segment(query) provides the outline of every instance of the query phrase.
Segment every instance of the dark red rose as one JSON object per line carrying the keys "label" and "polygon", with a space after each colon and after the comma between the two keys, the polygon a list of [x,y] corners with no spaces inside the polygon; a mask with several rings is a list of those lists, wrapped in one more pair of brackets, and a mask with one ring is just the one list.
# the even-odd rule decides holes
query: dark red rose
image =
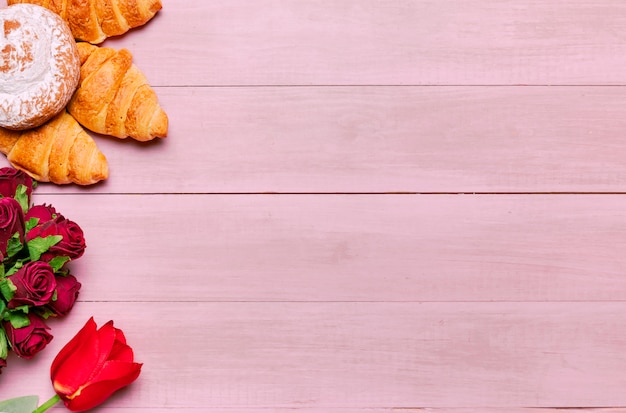
{"label": "dark red rose", "polygon": [[6,359],[0,358],[0,375],[2,372],[2,368],[6,367],[7,365]]}
{"label": "dark red rose", "polygon": [[0,198],[0,251],[2,257],[6,257],[8,240],[12,238],[15,233],[19,233],[20,242],[24,242],[24,214],[20,205],[14,198]]}
{"label": "dark red rose", "polygon": [[8,277],[16,288],[13,298],[7,304],[8,308],[13,308],[24,305],[35,306],[41,306],[50,302],[57,287],[57,284],[53,269],[48,263],[40,261],[36,261],[27,263],[14,274]]}
{"label": "dark red rose", "polygon": [[42,205],[35,205],[31,207],[28,211],[25,216],[25,221],[28,222],[32,218],[39,218],[38,225],[42,225],[46,222],[51,221],[57,219],[63,219],[62,215],[57,212],[54,207],[44,204]]}
{"label": "dark red rose", "polygon": [[63,240],[50,248],[49,253],[55,256],[66,256],[73,260],[83,255],[86,245],[83,232],[79,225],[73,221],[66,219],[62,219],[57,225],[59,231],[58,234],[63,236]]}
{"label": "dark red rose", "polygon": [[64,238],[59,242],[51,247],[48,251],[43,254],[40,259],[44,261],[48,261],[57,256],[65,256],[71,259],[76,259],[83,255],[86,246],[83,231],[75,222],[61,217],[52,221],[48,221],[31,229],[26,236],[26,240],[29,241],[38,237],[45,238],[52,235],[60,235]]}
{"label": "dark red rose", "polygon": [[69,274],[66,276],[57,276],[56,279],[57,293],[56,300],[50,301],[47,306],[52,310],[55,315],[59,316],[63,316],[67,315],[74,305],[78,296],[81,285],[73,275]]}
{"label": "dark red rose", "polygon": [[0,194],[3,197],[15,197],[17,187],[21,184],[24,185],[27,189],[26,193],[30,204],[33,186],[33,179],[28,175],[22,171],[9,167],[4,167],[0,169]]}
{"label": "dark red rose", "polygon": [[10,322],[6,321],[3,324],[7,336],[12,349],[19,357],[26,359],[31,359],[39,352],[45,348],[52,339],[52,335],[48,332],[49,328],[39,317],[31,313],[28,316],[30,323],[27,327],[14,328]]}

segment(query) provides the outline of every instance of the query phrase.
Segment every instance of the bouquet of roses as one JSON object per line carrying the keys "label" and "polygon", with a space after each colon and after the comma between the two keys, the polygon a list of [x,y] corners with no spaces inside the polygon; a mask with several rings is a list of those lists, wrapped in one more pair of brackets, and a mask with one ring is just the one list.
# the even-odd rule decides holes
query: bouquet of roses
{"label": "bouquet of roses", "polygon": [[47,345],[52,338],[45,320],[51,317],[65,316],[71,309],[77,298],[81,285],[68,269],[66,263],[83,255],[85,248],[85,242],[81,228],[74,222],[66,218],[49,205],[31,205],[31,194],[37,183],[31,177],[20,171],[9,167],[0,169],[0,373],[5,366],[8,352],[12,350],[20,358],[30,359]]}
{"label": "bouquet of roses", "polygon": [[[65,315],[73,308],[81,286],[65,264],[82,256],[86,247],[82,229],[74,222],[66,218],[49,205],[31,205],[31,194],[37,183],[24,173],[12,168],[0,168],[0,369],[5,366],[9,350],[23,358],[30,359],[53,339],[44,320]],[[72,340],[67,343],[55,358],[49,371],[55,395],[38,407],[38,396],[18,397],[0,402],[0,412],[23,413],[43,413],[61,400],[70,411],[78,412],[89,410],[103,403],[116,391],[131,384],[140,375],[142,364],[134,360],[133,350],[127,343],[124,333],[110,321],[98,329],[92,316]]]}

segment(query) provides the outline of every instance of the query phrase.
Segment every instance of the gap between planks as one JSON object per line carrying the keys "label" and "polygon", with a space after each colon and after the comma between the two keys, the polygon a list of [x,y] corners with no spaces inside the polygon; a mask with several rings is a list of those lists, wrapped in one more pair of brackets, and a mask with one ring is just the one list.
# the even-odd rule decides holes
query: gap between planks
{"label": "gap between planks", "polygon": [[289,196],[296,195],[313,196],[322,195],[340,195],[371,196],[382,195],[386,196],[391,195],[440,195],[444,196],[455,195],[541,195],[626,195],[626,191],[622,192],[614,191],[615,192],[593,191],[577,192],[573,191],[567,192],[559,192],[555,191],[547,192],[540,191],[530,192],[491,192],[479,191],[475,192],[461,191],[431,192],[410,192],[404,191],[392,192],[151,192],[141,193],[137,192],[127,193],[118,192],[108,193],[89,193],[80,191],[74,192],[47,192],[45,190],[38,192],[38,195],[106,195],[117,196],[156,195],[160,196],[203,195],[212,195],[219,196],[238,195],[242,196],[259,195],[263,196],[270,195],[285,195]]}

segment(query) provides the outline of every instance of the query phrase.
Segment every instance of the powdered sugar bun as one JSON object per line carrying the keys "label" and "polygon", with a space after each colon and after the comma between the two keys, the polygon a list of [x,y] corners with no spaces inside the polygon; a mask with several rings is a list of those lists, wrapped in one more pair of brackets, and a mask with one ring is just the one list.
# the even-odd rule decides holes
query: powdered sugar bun
{"label": "powdered sugar bun", "polygon": [[67,24],[56,14],[41,6],[30,4],[16,4],[0,10],[0,126],[10,129],[25,129],[35,127],[40,125],[64,109],[78,85],[80,73],[80,63],[75,41]]}

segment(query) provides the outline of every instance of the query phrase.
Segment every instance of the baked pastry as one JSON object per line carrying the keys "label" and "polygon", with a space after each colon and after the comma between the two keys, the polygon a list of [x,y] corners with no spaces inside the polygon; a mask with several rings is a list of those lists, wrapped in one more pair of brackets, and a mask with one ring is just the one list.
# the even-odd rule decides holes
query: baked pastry
{"label": "baked pastry", "polygon": [[48,8],[62,17],[68,24],[75,38],[95,44],[101,43],[108,37],[120,35],[131,29],[146,24],[162,7],[161,0],[8,0],[8,4],[25,3],[36,4]]}
{"label": "baked pastry", "polygon": [[97,46],[81,41],[77,45],[81,63],[79,86],[67,106],[68,112],[84,127],[94,132],[121,138],[129,137],[141,141],[147,141],[159,137],[167,137],[168,117],[159,104],[156,94],[141,71],[132,62],[132,55],[128,50]]}
{"label": "baked pastry", "polygon": [[15,129],[24,129],[39,126],[62,110],[67,104],[78,84],[80,64],[75,41],[67,25],[58,15],[43,7],[30,4],[18,4],[0,10],[0,26],[4,29],[0,34],[0,127]]}
{"label": "baked pastry", "polygon": [[49,121],[36,128],[22,131],[9,130],[0,128],[0,151],[6,155],[8,160],[14,168],[22,170],[39,182],[52,182],[58,184],[75,183],[81,185],[89,185],[108,178],[108,165],[105,156],[101,153],[92,137],[83,129],[73,117],[64,110]]}

